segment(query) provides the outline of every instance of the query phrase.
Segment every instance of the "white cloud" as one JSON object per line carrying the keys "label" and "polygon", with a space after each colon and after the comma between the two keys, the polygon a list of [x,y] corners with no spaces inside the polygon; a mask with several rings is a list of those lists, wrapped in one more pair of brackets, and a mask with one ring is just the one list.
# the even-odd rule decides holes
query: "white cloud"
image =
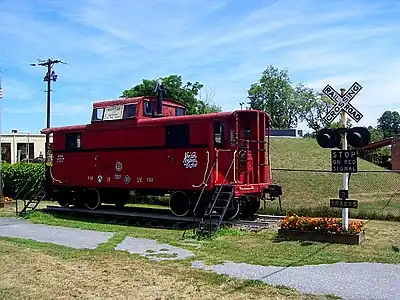
{"label": "white cloud", "polygon": [[[57,106],[52,111],[59,116],[82,115],[82,122],[86,122],[91,102],[118,97],[122,91],[148,77],[155,78],[173,73],[182,74],[184,80],[198,80],[213,87],[218,104],[229,110],[238,108],[241,101],[246,101],[247,91],[251,83],[259,79],[262,71],[270,64],[283,68],[287,68],[294,82],[304,81],[311,86],[320,89],[327,84],[348,87],[356,80],[365,87],[354,102],[365,115],[364,121],[373,123],[389,107],[393,109],[398,101],[396,86],[400,79],[396,57],[400,49],[398,42],[400,23],[395,17],[400,11],[399,5],[394,3],[367,2],[359,0],[318,1],[314,0],[292,1],[275,1],[256,8],[252,2],[191,0],[168,1],[164,0],[143,1],[101,0],[64,1],[56,0],[21,1],[4,0],[2,5],[0,35],[8,41],[0,50],[0,64],[18,71],[21,77],[19,87],[8,86],[8,95],[14,99],[29,98],[29,93],[42,97],[38,92],[42,90],[44,68],[31,68],[28,64],[39,58],[55,57],[68,61],[68,66],[55,66],[60,78],[55,85]],[[44,112],[38,99],[31,111]],[[81,99],[63,107],[60,103],[66,103],[70,99]]]}

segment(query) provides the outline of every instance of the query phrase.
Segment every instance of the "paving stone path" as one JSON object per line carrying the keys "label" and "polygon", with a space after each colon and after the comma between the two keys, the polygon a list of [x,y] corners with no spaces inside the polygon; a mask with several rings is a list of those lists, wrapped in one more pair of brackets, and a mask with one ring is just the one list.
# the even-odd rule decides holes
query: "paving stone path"
{"label": "paving stone path", "polygon": [[303,293],[320,294],[332,294],[350,300],[400,300],[400,265],[373,263],[342,263],[289,267],[260,266],[241,263],[226,262],[220,265],[206,266],[202,261],[192,262],[192,266],[199,269],[210,270],[219,274],[223,274],[242,279],[260,280],[271,285],[282,285],[294,288]]}
{"label": "paving stone path", "polygon": [[126,237],[123,242],[118,245],[115,249],[118,250],[128,251],[130,253],[134,253],[143,256],[147,257],[152,260],[158,260],[156,261],[165,260],[176,260],[185,259],[196,255],[192,252],[179,247],[172,246],[167,244],[159,244],[157,241],[149,239],[139,238]]}
{"label": "paving stone path", "polygon": [[40,242],[52,243],[77,249],[95,249],[101,244],[106,242],[115,234],[108,232],[101,232],[90,230],[85,230],[73,228],[68,228],[57,226],[53,226],[29,223],[26,220],[13,218],[0,218],[0,236],[8,237],[29,239]]}

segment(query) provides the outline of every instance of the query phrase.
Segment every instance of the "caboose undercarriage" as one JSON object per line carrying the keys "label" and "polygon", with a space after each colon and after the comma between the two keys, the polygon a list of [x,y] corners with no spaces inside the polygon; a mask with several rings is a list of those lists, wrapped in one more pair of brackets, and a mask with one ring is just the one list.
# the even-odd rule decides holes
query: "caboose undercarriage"
{"label": "caboose undercarriage", "polygon": [[[113,204],[118,208],[122,208],[130,201],[134,200],[135,196],[143,195],[152,196],[162,196],[169,195],[169,207],[172,213],[179,217],[184,217],[196,215],[196,217],[202,217],[206,211],[207,207],[214,199],[214,191],[205,190],[205,192],[189,190],[156,190],[140,189],[134,190],[130,189],[112,188],[76,187],[57,187],[50,190],[52,200],[58,202],[61,207],[67,207],[72,206],[94,210],[100,207],[102,203],[107,204]],[[261,201],[266,194],[254,193],[252,194],[243,194],[238,196],[228,197],[220,196],[215,202],[215,206],[212,210],[221,215],[226,206],[225,219],[229,220],[239,217],[250,217],[257,213],[260,207]],[[270,195],[269,199],[273,199],[277,192],[270,189],[264,191]],[[230,193],[222,189],[220,193]],[[229,187],[233,186],[224,185],[223,188]]]}

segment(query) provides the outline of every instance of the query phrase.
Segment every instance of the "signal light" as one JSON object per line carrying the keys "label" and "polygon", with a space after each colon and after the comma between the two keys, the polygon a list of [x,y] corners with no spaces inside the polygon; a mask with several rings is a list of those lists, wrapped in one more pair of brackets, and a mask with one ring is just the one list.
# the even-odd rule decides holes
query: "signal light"
{"label": "signal light", "polygon": [[371,140],[371,135],[369,131],[366,128],[362,127],[356,127],[348,129],[347,134],[347,140],[349,144],[355,148],[360,148],[365,146],[369,144]]}
{"label": "signal light", "polygon": [[355,148],[360,148],[365,146],[369,144],[371,140],[371,135],[367,128],[361,127],[355,127],[347,129],[346,128],[334,129],[330,129],[326,128],[319,131],[316,138],[319,145],[323,148],[337,148],[340,144],[341,138],[341,134],[348,133],[346,138],[349,145]]}
{"label": "signal light", "polygon": [[323,148],[335,148],[339,146],[341,138],[340,134],[338,130],[336,130],[325,128],[318,132],[317,136],[316,138],[319,145]]}

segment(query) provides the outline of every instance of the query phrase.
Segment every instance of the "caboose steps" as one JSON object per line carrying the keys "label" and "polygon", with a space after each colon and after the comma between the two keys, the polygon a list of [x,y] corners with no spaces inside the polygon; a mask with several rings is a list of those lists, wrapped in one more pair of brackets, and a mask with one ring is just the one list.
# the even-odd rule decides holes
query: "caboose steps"
{"label": "caboose steps", "polygon": [[[45,176],[46,169],[45,165],[39,172],[26,181],[24,185],[20,188],[15,197],[16,213],[17,215],[24,214],[30,212],[34,210],[38,207],[40,203],[46,196],[46,192],[42,181]],[[19,212],[18,201],[22,200],[24,204],[22,209]],[[26,189],[27,187],[30,187],[26,190]]]}
{"label": "caboose steps", "polygon": [[210,201],[209,201],[205,211],[199,224],[197,230],[198,234],[202,234],[207,233],[212,235],[220,229],[221,223],[225,218],[230,219],[234,219],[238,214],[240,210],[240,202],[234,198],[235,188],[233,185],[221,185],[216,187]]}

